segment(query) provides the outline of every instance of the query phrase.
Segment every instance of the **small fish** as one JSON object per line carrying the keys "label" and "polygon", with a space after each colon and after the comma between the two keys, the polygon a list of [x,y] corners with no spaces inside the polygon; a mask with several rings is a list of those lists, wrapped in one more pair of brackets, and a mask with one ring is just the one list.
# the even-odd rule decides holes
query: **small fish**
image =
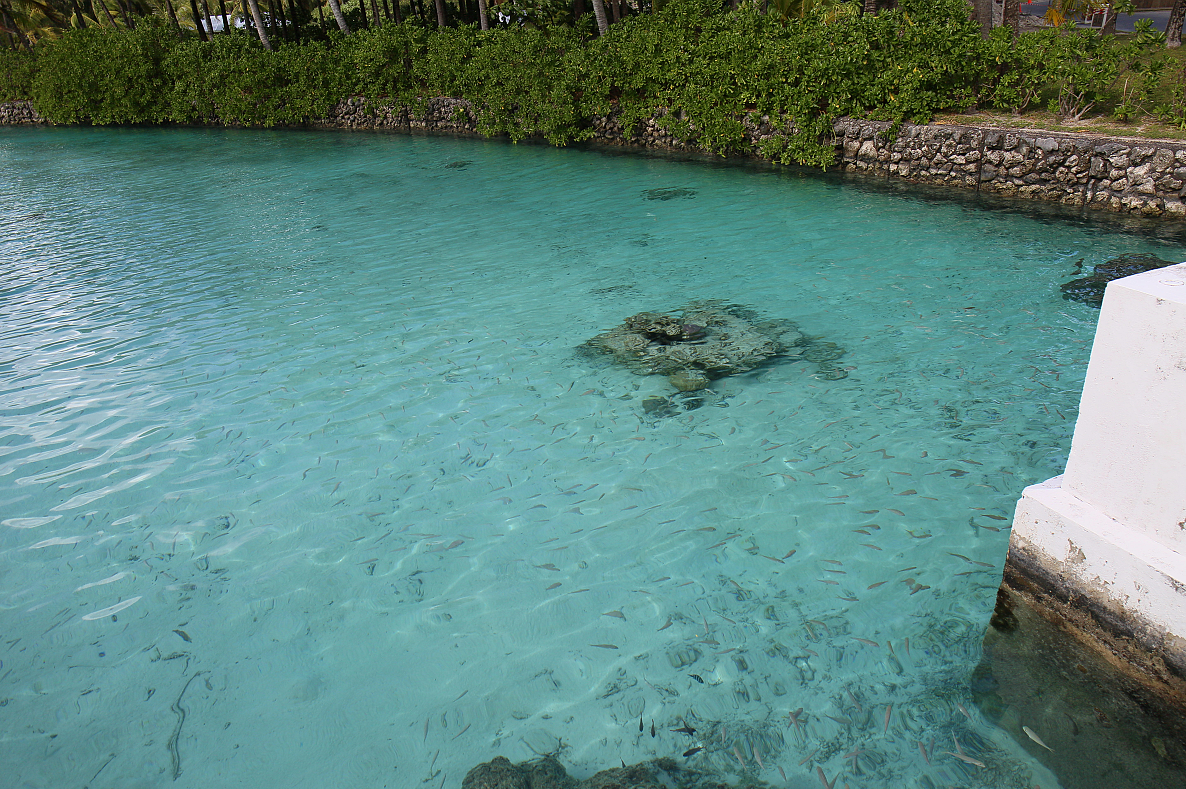
{"label": "small fish", "polygon": [[620,648],[616,645],[610,644],[590,644],[590,646],[600,648],[617,650]]}
{"label": "small fish", "polygon": [[644,723],[643,718],[640,714],[639,728],[639,732],[642,733],[644,732]]}
{"label": "small fish", "polygon": [[785,773],[782,767],[778,765],[778,770],[783,781],[786,782],[787,780]]}
{"label": "small fish", "polygon": [[920,740],[917,743],[920,753],[924,758],[925,761],[928,766],[930,765],[929,757],[923,744]]}
{"label": "small fish", "polygon": [[828,781],[821,767],[817,766],[817,774],[821,783],[825,789],[833,789],[834,786],[839,776],[839,773],[833,778],[831,782]]}
{"label": "small fish", "polygon": [[605,612],[601,615],[606,616],[620,618],[624,620],[626,619],[625,615],[619,610],[613,610],[615,611]]}
{"label": "small fish", "polygon": [[793,549],[786,554],[782,558],[784,561],[792,556],[796,553],[796,549]]}
{"label": "small fish", "polygon": [[799,767],[811,760],[813,756],[817,753],[819,749],[817,748],[801,760],[798,764]]}
{"label": "small fish", "polygon": [[1053,750],[1043,742],[1039,736],[1027,726],[1022,725],[1023,732],[1032,740],[1037,744],[1049,751],[1053,752]]}
{"label": "small fish", "polygon": [[885,721],[884,725],[883,734],[888,733],[888,727],[890,723],[893,706],[892,704],[887,706],[885,717]]}
{"label": "small fish", "polygon": [[863,638],[857,637],[853,637],[853,639],[864,644],[869,645],[875,647],[879,647],[878,642],[871,640]]}
{"label": "small fish", "polygon": [[684,752],[683,755],[685,757],[689,757],[703,750],[703,746],[698,746],[690,749]]}
{"label": "small fish", "polygon": [[737,759],[739,763],[743,769],[748,766],[747,765],[742,755],[739,751],[737,745],[733,745],[732,752]]}
{"label": "small fish", "polygon": [[870,590],[880,586],[887,582],[883,581],[882,582],[878,582],[871,584],[866,588]]}
{"label": "small fish", "polygon": [[971,721],[973,720],[972,716],[962,704],[957,702],[957,707],[958,711]]}
{"label": "small fish", "polygon": [[666,629],[672,625],[672,621],[671,617],[668,617],[666,623],[657,630],[661,631]]}
{"label": "small fish", "polygon": [[682,733],[692,737],[695,733],[696,729],[692,727],[685,724],[685,725],[679,728],[670,731],[677,733]]}
{"label": "small fish", "polygon": [[656,727],[653,719],[650,730],[651,737],[654,738],[657,736]]}
{"label": "small fish", "polygon": [[191,643],[192,641],[191,637],[184,631],[179,629],[176,629],[172,631],[188,643]]}
{"label": "small fish", "polygon": [[697,674],[690,674],[689,676],[701,684],[705,684],[705,680],[701,676]]}
{"label": "small fish", "polygon": [[888,508],[887,511],[894,513],[900,516],[905,516],[905,513],[901,511],[896,509]]}
{"label": "small fish", "polygon": [[560,582],[556,582],[547,587],[547,591],[553,590],[554,589],[562,585],[562,583]]}
{"label": "small fish", "polygon": [[950,755],[966,763],[983,768],[987,767],[984,763],[980,761],[961,753],[944,752],[945,755]]}
{"label": "small fish", "polygon": [[831,635],[831,631],[827,624],[820,620],[809,619],[808,622],[818,625],[828,631],[829,635]]}

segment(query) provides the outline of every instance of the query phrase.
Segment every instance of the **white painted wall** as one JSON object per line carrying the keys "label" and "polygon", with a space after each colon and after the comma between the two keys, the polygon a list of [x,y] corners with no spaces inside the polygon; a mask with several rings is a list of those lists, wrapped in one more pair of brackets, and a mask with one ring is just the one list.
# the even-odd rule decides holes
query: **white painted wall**
{"label": "white painted wall", "polygon": [[1117,280],[1108,285],[1092,351],[1066,474],[1025,489],[1015,515],[1010,547],[1038,561],[1078,593],[1106,603],[1171,651],[1186,653],[1186,489],[1186,263]]}
{"label": "white painted wall", "polygon": [[1062,483],[1065,489],[1110,517],[1178,551],[1186,550],[1186,263],[1113,281],[1107,288],[1089,364],[1070,455]]}

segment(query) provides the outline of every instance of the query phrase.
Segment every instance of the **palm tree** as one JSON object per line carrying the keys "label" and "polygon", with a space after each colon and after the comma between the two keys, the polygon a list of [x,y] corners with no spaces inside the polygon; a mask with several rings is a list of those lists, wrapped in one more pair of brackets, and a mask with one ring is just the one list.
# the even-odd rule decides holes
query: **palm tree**
{"label": "palm tree", "polygon": [[1019,0],[1004,0],[1003,17],[1003,26],[1009,28],[1014,39],[1019,35],[1020,29],[1019,4]]}
{"label": "palm tree", "polygon": [[592,0],[592,2],[599,32],[599,36],[604,36],[608,29],[608,25],[605,8],[603,0]]}
{"label": "palm tree", "polygon": [[[489,30],[488,15],[488,10],[486,0],[478,0],[480,28],[482,30]],[[399,0],[395,0],[398,9],[398,4]]]}
{"label": "palm tree", "polygon": [[350,31],[338,0],[328,0],[334,18],[342,32],[348,35]]}
{"label": "palm tree", "polygon": [[1167,30],[1166,48],[1176,48],[1181,46],[1181,41],[1184,21],[1186,21],[1186,0],[1175,0],[1169,18]]}
{"label": "palm tree", "polygon": [[251,15],[256,27],[261,42],[266,50],[271,51],[273,49],[263,23],[257,0],[247,0]]}

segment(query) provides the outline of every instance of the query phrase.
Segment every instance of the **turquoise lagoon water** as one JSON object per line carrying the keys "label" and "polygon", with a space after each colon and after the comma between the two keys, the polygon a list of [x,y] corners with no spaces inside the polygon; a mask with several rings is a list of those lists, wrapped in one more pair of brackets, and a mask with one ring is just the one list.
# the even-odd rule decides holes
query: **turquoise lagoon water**
{"label": "turquoise lagoon water", "polygon": [[[14,130],[0,131],[0,338],[0,748],[8,787],[458,787],[468,768],[501,754],[515,761],[555,753],[575,776],[663,755],[697,768],[794,787],[818,786],[818,772],[854,787],[1056,787],[1035,746],[994,725],[972,704],[971,682],[1007,549],[1011,511],[1023,487],[1062,471],[1098,312],[1061,299],[1057,286],[1085,267],[1127,251],[1184,259],[1182,238],[908,195],[791,172],[476,141],[402,136],[154,130]],[[670,311],[704,299],[739,305],[845,349],[840,380],[807,361],[786,360],[715,382],[711,394],[680,400],[662,377],[640,377],[575,349],[640,310]],[[1022,721],[1054,748],[1074,748],[1062,718]],[[647,397],[671,397],[669,409],[644,409]]]}

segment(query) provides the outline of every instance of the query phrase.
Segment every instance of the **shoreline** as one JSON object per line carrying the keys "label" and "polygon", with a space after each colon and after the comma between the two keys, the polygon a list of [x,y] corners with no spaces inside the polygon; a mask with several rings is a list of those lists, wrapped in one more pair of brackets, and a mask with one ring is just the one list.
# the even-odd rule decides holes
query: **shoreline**
{"label": "shoreline", "polygon": [[[833,124],[837,172],[873,175],[912,183],[955,188],[1005,197],[1156,218],[1186,221],[1186,142],[989,126],[903,123],[891,139],[892,123],[841,118]],[[481,136],[470,101],[443,97],[426,99],[417,107],[377,102],[354,96],[335,105],[328,116],[298,126],[278,127],[352,131],[426,132]],[[615,115],[592,117],[592,143],[638,149],[710,154],[694,142],[682,143],[661,126],[659,110],[629,137]],[[759,150],[784,134],[769,117],[745,119],[744,126],[749,149],[734,155],[768,161]],[[47,125],[26,101],[0,104],[0,125]]]}

